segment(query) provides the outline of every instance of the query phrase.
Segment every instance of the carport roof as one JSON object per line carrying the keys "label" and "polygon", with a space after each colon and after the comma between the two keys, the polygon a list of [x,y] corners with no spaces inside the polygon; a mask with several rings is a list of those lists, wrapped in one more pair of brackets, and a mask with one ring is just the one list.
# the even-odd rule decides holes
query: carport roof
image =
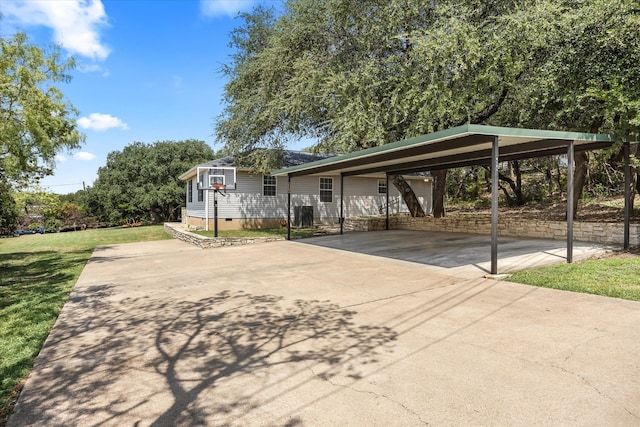
{"label": "carport roof", "polygon": [[566,154],[569,141],[574,141],[575,151],[580,151],[607,148],[615,142],[614,135],[499,127],[469,124],[384,145],[275,171],[272,176],[298,176],[337,173],[347,176],[378,172],[385,172],[391,174],[400,174],[473,165],[489,165],[492,157],[492,142],[496,136],[499,142],[499,160],[503,161],[537,157],[558,154]]}

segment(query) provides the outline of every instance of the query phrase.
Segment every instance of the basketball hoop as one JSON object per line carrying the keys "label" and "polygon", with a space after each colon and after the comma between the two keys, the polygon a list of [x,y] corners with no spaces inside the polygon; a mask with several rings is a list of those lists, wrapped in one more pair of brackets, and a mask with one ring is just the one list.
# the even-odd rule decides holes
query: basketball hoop
{"label": "basketball hoop", "polygon": [[215,190],[223,190],[227,187],[226,186],[225,184],[221,184],[217,183],[215,184],[211,184],[211,188]]}

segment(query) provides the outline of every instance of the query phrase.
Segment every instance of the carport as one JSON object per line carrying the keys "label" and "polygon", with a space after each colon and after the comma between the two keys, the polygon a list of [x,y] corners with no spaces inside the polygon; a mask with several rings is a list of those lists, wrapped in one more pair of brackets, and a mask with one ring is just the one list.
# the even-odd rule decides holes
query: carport
{"label": "carport", "polygon": [[[344,213],[344,177],[384,172],[387,178],[387,189],[390,176],[476,165],[489,166],[492,174],[491,205],[491,274],[497,274],[498,250],[498,166],[500,162],[563,154],[567,154],[567,164],[573,166],[567,168],[567,225],[566,258],[568,263],[573,262],[573,205],[574,157],[576,152],[609,148],[617,141],[614,135],[500,127],[468,124],[461,126],[381,146],[275,171],[274,176],[287,176],[289,184],[287,207],[288,217],[291,218],[291,180],[306,175],[340,174],[340,233],[343,233]],[[623,141],[625,188],[624,223],[624,249],[629,248],[630,196],[630,141]],[[290,220],[286,237],[290,239]],[[389,214],[387,209],[387,228],[389,228]]]}

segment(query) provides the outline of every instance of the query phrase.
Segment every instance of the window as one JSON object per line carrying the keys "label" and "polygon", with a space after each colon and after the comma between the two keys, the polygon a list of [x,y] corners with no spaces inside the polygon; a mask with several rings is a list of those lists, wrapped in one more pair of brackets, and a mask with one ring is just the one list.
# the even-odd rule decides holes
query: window
{"label": "window", "polygon": [[333,202],[333,178],[320,178],[320,202]]}
{"label": "window", "polygon": [[198,202],[202,202],[204,199],[204,190],[200,188],[198,188],[197,193],[197,200]]}
{"label": "window", "polygon": [[187,196],[188,202],[191,203],[193,202],[193,179],[188,181]]}
{"label": "window", "polygon": [[264,175],[263,178],[263,195],[266,196],[276,196],[276,187],[277,181],[276,177],[272,176],[268,176]]}
{"label": "window", "polygon": [[378,194],[387,194],[387,181],[385,180],[378,180]]}

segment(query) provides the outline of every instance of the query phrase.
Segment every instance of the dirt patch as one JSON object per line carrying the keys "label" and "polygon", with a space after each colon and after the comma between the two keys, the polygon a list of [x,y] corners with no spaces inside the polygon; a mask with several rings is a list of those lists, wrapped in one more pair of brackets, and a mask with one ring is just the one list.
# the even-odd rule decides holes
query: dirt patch
{"label": "dirt patch", "polygon": [[640,247],[632,247],[628,250],[616,250],[608,251],[604,253],[588,258],[590,260],[606,259],[611,258],[627,259],[631,259],[640,258]]}

